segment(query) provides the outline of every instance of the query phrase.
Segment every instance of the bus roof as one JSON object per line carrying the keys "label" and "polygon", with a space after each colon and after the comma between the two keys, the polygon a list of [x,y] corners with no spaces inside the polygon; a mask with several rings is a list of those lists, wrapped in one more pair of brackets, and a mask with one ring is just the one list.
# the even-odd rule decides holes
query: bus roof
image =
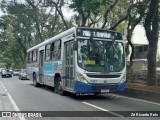
{"label": "bus roof", "polygon": [[41,43],[40,43],[37,45],[27,50],[27,52],[31,51],[40,47],[49,43],[57,40],[63,37],[72,33],[76,30],[77,27],[73,27],[69,29],[51,38],[46,40]]}
{"label": "bus roof", "polygon": [[[82,28],[89,29],[102,30],[104,29],[93,28],[85,27],[73,27],[69,29],[53,37],[46,40],[41,43],[40,43],[37,45],[27,50],[27,52],[29,52],[35,49],[39,49],[38,48],[49,43],[57,40],[63,37],[72,33],[76,31],[77,28]],[[103,30],[105,31],[109,31],[113,33],[113,32],[116,33],[120,33],[115,31],[109,30]]]}

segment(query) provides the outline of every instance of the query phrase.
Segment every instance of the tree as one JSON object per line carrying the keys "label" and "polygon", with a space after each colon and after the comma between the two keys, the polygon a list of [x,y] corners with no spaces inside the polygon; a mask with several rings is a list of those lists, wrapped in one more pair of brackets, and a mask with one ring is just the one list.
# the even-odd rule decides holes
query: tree
{"label": "tree", "polygon": [[47,6],[53,7],[51,6],[55,7],[55,11],[58,12],[59,15],[62,20],[65,27],[65,29],[69,29],[69,27],[66,20],[65,19],[62,11],[62,7],[66,4],[64,0],[60,0],[54,1],[56,0],[48,0],[47,2]]}
{"label": "tree", "polygon": [[146,16],[145,21],[144,28],[145,26],[146,35],[149,42],[149,50],[147,55],[148,63],[148,67],[147,84],[150,85],[156,85],[156,59],[157,51],[157,47],[159,32],[159,0],[150,0],[149,5],[149,9]]}
{"label": "tree", "polygon": [[[111,0],[99,0],[101,1],[95,0],[72,0],[74,1],[70,4],[70,8],[74,10],[74,11],[78,13],[78,15],[75,15],[77,20],[81,20],[80,24],[78,25],[81,26],[91,26],[91,25],[96,23],[101,19],[102,19],[103,14],[102,13],[102,12],[105,8],[107,5],[111,4]],[[117,1],[119,0],[115,0]]]}
{"label": "tree", "polygon": [[110,28],[108,29],[112,30],[116,30],[121,32],[127,25],[128,12],[127,11],[130,5],[128,1],[129,0],[119,0],[116,4],[112,9],[110,12],[110,15],[108,15],[109,20],[108,20],[111,24]]}
{"label": "tree", "polygon": [[[11,23],[16,23],[12,17],[10,16],[5,16],[7,15],[1,17],[2,22],[1,20],[1,23],[6,27],[4,27],[0,29],[4,32],[1,32],[1,38],[0,38],[1,40],[0,45],[1,49],[0,54],[1,52],[1,62],[5,64],[8,68],[9,67],[14,64],[15,65],[20,66],[18,65],[23,65],[25,61],[25,55],[22,48],[23,48],[23,45],[20,45],[16,42],[18,42],[14,36],[15,34],[14,35],[14,30],[12,26],[11,27]],[[23,60],[23,64],[22,62]],[[26,51],[25,52],[26,54]]]}
{"label": "tree", "polygon": [[[59,1],[55,2],[52,0],[49,1],[52,3],[49,7],[49,4],[44,1],[38,0],[40,1],[26,0],[25,1],[25,3],[20,3],[16,0],[7,1],[3,0],[2,0],[0,6],[1,4],[1,8],[6,14],[1,19],[0,28],[2,32],[0,34],[0,42],[0,47],[3,48],[0,52],[6,56],[6,58],[12,59],[17,66],[17,63],[19,63],[19,67],[20,66],[25,64],[26,57],[26,53],[27,49],[43,41],[48,38],[50,38],[59,33],[67,29],[67,28],[72,26],[72,20],[68,21],[63,18],[63,14],[61,10],[64,4],[63,0],[57,0]],[[10,53],[10,55],[9,56],[4,53]],[[13,51],[9,52],[7,52],[11,50]]]}
{"label": "tree", "polygon": [[128,20],[127,33],[128,31],[127,36],[127,38],[128,42],[127,47],[131,46],[131,51],[132,49],[130,59],[130,65],[131,67],[133,63],[132,60],[134,56],[134,45],[133,45],[131,40],[133,31],[134,31],[134,29],[139,23],[140,25],[140,23],[143,19],[144,18],[146,9],[148,4],[148,0],[144,0],[138,1],[140,0],[134,1],[136,0],[131,0],[130,3],[130,7],[128,9],[128,13],[127,11],[128,16]]}

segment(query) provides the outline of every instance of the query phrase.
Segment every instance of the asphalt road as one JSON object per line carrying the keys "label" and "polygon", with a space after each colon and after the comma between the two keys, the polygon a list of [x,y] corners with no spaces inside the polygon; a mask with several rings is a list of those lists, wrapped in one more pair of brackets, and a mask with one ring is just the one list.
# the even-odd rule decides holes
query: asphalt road
{"label": "asphalt road", "polygon": [[[55,93],[54,92],[51,88],[40,87],[38,88],[34,87],[31,80],[19,80],[17,76],[13,76],[12,78],[0,78],[3,84],[7,90],[15,104],[17,108],[21,111],[56,111],[61,113],[68,114],[69,116],[73,116],[69,114],[72,113],[64,112],[59,112],[62,111],[72,111],[73,114],[80,113],[84,115],[78,117],[64,117],[66,116],[58,117],[60,116],[56,117],[49,118],[51,117],[37,118],[25,118],[22,120],[118,120],[130,119],[133,120],[158,120],[160,117],[149,117],[123,117],[123,112],[131,115],[135,115],[137,112],[139,115],[143,115],[139,112],[145,113],[145,111],[154,111],[152,112],[150,113],[156,113],[155,111],[160,111],[160,104],[142,100],[136,99],[131,98],[113,94],[108,94],[93,96],[84,96],[76,97],[72,95],[64,96],[59,95]],[[98,117],[95,115],[97,111],[99,112],[101,111],[109,113],[109,114],[114,117],[106,117],[98,116]],[[95,116],[93,117],[83,117],[87,114]],[[127,113],[126,111],[131,111]],[[84,111],[88,111],[89,112],[84,112]],[[121,117],[116,117],[119,116]]]}

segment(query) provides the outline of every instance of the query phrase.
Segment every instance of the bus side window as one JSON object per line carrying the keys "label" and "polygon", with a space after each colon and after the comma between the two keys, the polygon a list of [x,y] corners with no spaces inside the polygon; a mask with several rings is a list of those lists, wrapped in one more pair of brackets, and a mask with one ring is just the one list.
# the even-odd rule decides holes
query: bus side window
{"label": "bus side window", "polygon": [[51,44],[47,44],[49,45],[46,45],[45,56],[45,61],[50,61],[51,59],[51,51],[50,53],[51,49],[50,51],[51,47]]}
{"label": "bus side window", "polygon": [[27,54],[27,63],[29,63],[29,51]]}
{"label": "bus side window", "polygon": [[51,46],[51,54],[52,60],[55,60],[55,56],[54,51],[55,47],[54,49],[54,43],[52,43]]}
{"label": "bus side window", "polygon": [[27,57],[27,63],[29,63],[29,60],[30,52],[28,52]]}
{"label": "bus side window", "polygon": [[55,42],[55,46],[58,46],[56,48],[56,52],[57,60],[60,60],[61,54],[61,41],[59,40]]}
{"label": "bus side window", "polygon": [[28,53],[28,63],[32,63],[32,51]]}
{"label": "bus side window", "polygon": [[51,48],[52,52],[52,60],[59,60],[61,55],[61,50],[60,52],[61,48],[61,41],[59,40],[53,43],[52,44],[52,50]]}
{"label": "bus side window", "polygon": [[37,62],[37,50],[34,50],[33,53],[33,62]]}

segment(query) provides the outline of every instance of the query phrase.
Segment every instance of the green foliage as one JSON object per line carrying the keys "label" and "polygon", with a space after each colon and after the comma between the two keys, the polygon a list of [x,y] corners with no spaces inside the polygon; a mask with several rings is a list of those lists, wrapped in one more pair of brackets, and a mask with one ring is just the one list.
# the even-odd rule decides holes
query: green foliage
{"label": "green foliage", "polygon": [[89,13],[90,12],[94,14],[94,15],[98,15],[101,11],[101,7],[104,6],[102,7],[106,6],[106,5],[111,3],[111,0],[73,0],[73,2],[70,6],[70,8],[74,9],[74,11],[81,13],[83,11],[85,13]]}
{"label": "green foliage", "polygon": [[72,4],[70,4],[70,8],[74,10],[74,11],[78,13],[78,17],[74,18],[76,19],[79,18],[77,19],[81,19],[82,23],[81,21],[81,26],[89,26],[90,26],[89,22],[88,25],[85,24],[87,24],[87,20],[93,22],[90,24],[93,24],[97,22],[98,22],[99,18],[100,20],[103,15],[103,12],[107,6],[108,5],[112,3],[112,1],[110,0],[73,0]]}
{"label": "green foliage", "polygon": [[121,23],[117,26],[115,30],[119,32],[123,31],[124,29],[124,27],[125,29],[128,24],[127,22],[122,22],[124,23]]}
{"label": "green foliage", "polygon": [[[14,0],[8,1],[2,0],[0,5],[1,9],[6,14],[0,17],[0,31],[1,29],[0,36],[0,53],[3,57],[3,59],[0,59],[0,63],[6,64],[7,66],[11,65],[12,66],[18,66],[20,67],[26,64],[26,53],[27,49],[43,41],[48,38],[52,37],[60,32],[64,31],[66,29],[64,25],[64,21],[69,27],[71,27],[73,22],[72,20],[68,21],[63,20],[59,19],[63,17],[63,15],[61,12],[61,7],[65,3],[61,2],[54,5],[50,4],[50,6],[49,6],[44,3],[46,1],[36,1],[34,2],[30,0],[26,0],[26,3],[18,3],[20,2]],[[57,5],[56,7],[54,6]]]}
{"label": "green foliage", "polygon": [[98,23],[98,27],[101,28],[115,30],[117,30],[121,27],[117,28],[116,28],[119,24],[122,28],[122,24],[126,23],[127,22],[121,23],[126,20],[127,20],[127,15],[128,17],[127,11],[129,7],[129,0],[92,0],[93,1],[87,0],[73,0],[72,4],[70,4],[70,8],[74,10],[76,13],[75,12],[75,17],[76,23],[80,26],[86,26],[93,27],[97,27],[97,23]]}

